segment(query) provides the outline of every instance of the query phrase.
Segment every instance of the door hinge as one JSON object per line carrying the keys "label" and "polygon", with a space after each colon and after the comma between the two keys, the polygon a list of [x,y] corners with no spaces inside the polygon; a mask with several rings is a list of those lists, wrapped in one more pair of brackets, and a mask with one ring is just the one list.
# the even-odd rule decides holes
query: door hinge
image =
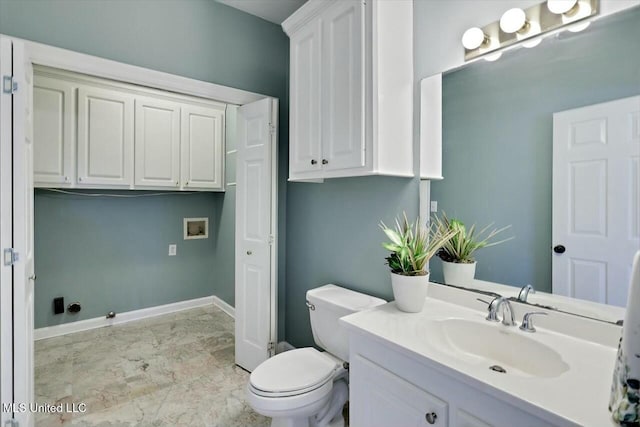
{"label": "door hinge", "polygon": [[271,135],[274,135],[276,131],[276,130],[275,126],[271,123],[269,123],[269,131]]}
{"label": "door hinge", "polygon": [[14,418],[10,419],[8,419],[5,423],[5,427],[19,427],[19,422]]}
{"label": "door hinge", "polygon": [[269,235],[268,240],[269,245],[273,245],[273,244],[275,241],[275,236],[273,235]]}
{"label": "door hinge", "polygon": [[275,342],[271,341],[268,344],[268,345],[267,349],[270,355],[271,355],[275,354],[275,350],[276,346],[275,347]]}
{"label": "door hinge", "polygon": [[5,75],[4,77],[3,75],[3,80],[2,89],[3,93],[11,94],[15,93],[18,89],[18,84],[15,80],[13,76]]}
{"label": "door hinge", "polygon": [[18,262],[19,260],[19,253],[17,252],[12,248],[5,248],[3,252],[4,256],[4,265],[7,266],[11,266]]}

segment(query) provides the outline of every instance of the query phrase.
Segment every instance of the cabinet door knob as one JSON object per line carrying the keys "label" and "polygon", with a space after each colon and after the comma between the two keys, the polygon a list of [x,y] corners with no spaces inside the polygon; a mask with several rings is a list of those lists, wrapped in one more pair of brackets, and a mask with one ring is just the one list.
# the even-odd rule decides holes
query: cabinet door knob
{"label": "cabinet door knob", "polygon": [[178,186],[179,186],[179,181],[176,181],[175,185]]}
{"label": "cabinet door knob", "polygon": [[324,165],[328,164],[328,160],[324,159],[322,161],[323,166]]}
{"label": "cabinet door knob", "polygon": [[437,415],[435,412],[425,413],[425,418],[427,422],[427,423],[431,424],[435,424],[435,423],[437,420]]}
{"label": "cabinet door knob", "polygon": [[252,250],[251,252],[250,250],[245,253],[248,255],[252,255]]}
{"label": "cabinet door knob", "polygon": [[82,181],[82,177],[78,177],[78,181],[81,182]]}
{"label": "cabinet door knob", "polygon": [[312,166],[313,165],[317,164],[317,160],[313,159],[311,161]]}
{"label": "cabinet door knob", "polygon": [[68,182],[69,181],[69,177],[67,176],[65,176],[64,179],[65,182]]}

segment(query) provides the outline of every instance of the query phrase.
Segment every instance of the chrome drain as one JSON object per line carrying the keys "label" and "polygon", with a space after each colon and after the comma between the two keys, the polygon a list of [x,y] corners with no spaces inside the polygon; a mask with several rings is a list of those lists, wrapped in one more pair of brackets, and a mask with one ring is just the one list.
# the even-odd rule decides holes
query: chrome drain
{"label": "chrome drain", "polygon": [[493,365],[488,368],[491,370],[500,373],[506,373],[507,371],[502,367],[498,365]]}

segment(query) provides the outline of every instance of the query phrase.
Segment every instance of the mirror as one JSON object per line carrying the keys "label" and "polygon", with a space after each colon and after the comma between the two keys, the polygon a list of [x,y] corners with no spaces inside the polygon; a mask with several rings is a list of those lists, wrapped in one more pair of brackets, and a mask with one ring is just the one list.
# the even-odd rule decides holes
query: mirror
{"label": "mirror", "polygon": [[[481,227],[494,222],[495,227],[512,226],[503,235],[516,237],[504,244],[476,251],[477,267],[473,287],[516,298],[522,286],[532,284],[538,293],[528,295],[528,301],[572,313],[611,322],[623,319],[633,255],[640,247],[640,181],[638,148],[640,144],[640,98],[633,98],[618,111],[616,120],[608,116],[608,111],[589,106],[640,95],[640,7],[596,20],[583,32],[564,31],[546,38],[533,49],[522,48],[506,52],[495,62],[480,60],[444,74],[442,83],[443,181],[431,181],[431,201],[437,201],[438,212],[460,220],[468,226],[474,223]],[[607,144],[615,132],[622,132],[625,146],[620,158],[598,151],[602,146],[613,147],[613,143]],[[608,258],[600,261],[585,255],[585,247],[607,246]],[[432,280],[443,283],[442,264],[437,257],[431,263]],[[584,148],[581,159],[568,148]],[[565,245],[565,253],[554,253],[552,247]],[[554,136],[554,113],[573,111],[556,115]],[[556,211],[562,204],[564,211]]]}

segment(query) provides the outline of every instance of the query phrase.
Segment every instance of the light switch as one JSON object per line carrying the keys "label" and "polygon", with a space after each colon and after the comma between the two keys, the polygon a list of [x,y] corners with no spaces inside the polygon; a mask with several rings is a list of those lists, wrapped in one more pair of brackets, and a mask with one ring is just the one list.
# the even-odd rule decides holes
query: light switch
{"label": "light switch", "polygon": [[431,201],[430,204],[430,211],[433,213],[437,212],[437,201]]}
{"label": "light switch", "polygon": [[169,246],[169,250],[168,255],[171,256],[175,256],[177,253],[177,245],[175,244],[170,244]]}

